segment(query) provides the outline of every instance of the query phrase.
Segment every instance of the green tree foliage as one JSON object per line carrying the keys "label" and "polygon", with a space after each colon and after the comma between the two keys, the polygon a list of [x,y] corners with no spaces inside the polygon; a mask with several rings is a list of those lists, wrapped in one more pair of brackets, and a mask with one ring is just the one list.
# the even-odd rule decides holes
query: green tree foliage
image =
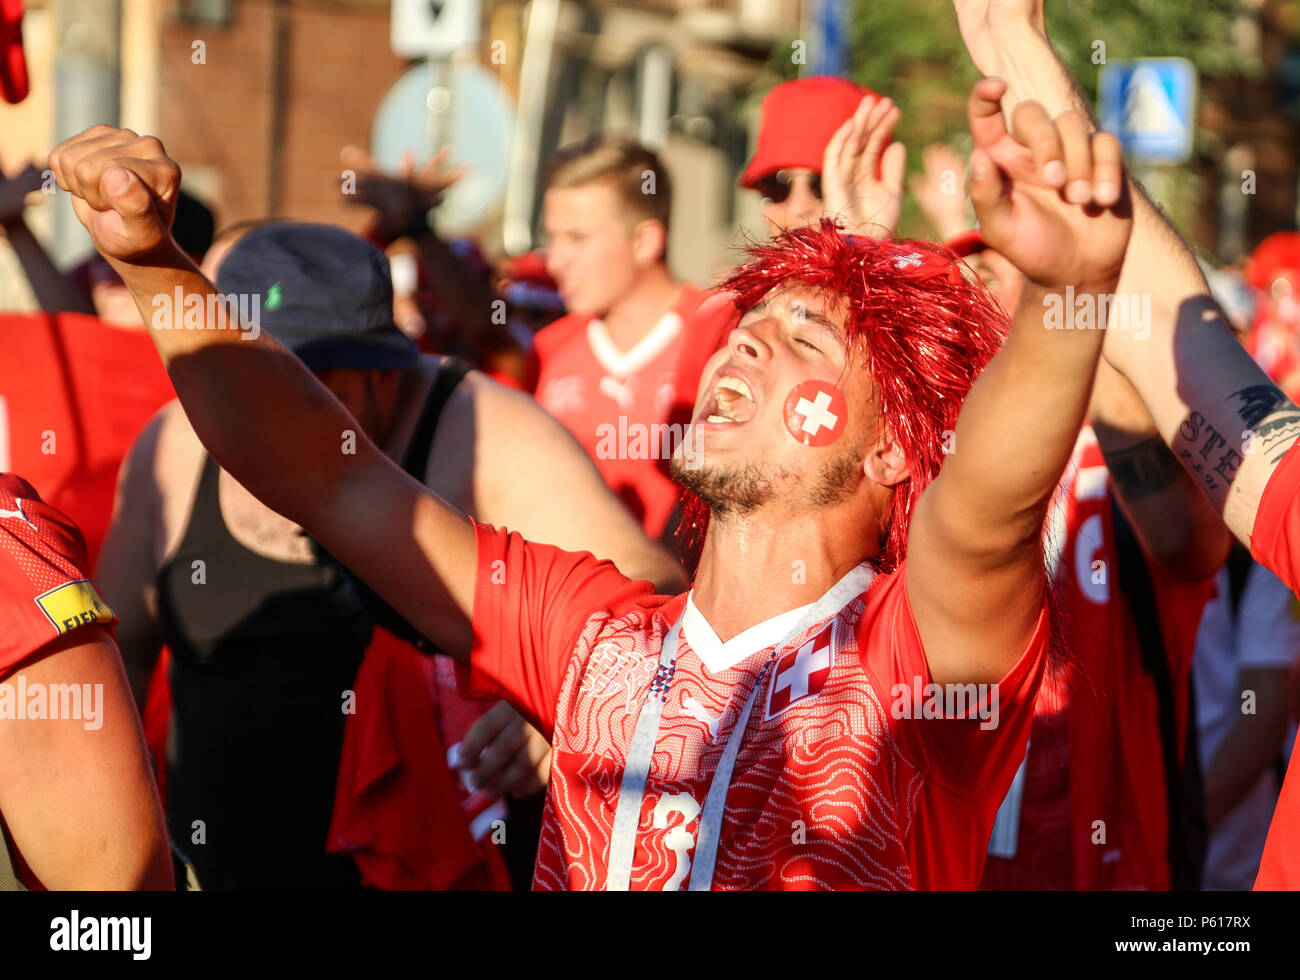
{"label": "green tree foliage", "polygon": [[[965,101],[977,74],[962,43],[951,0],[853,0],[850,34],[852,75],[854,79],[894,99],[904,112],[895,136],[909,145],[909,174],[920,169],[920,150],[931,141],[948,141],[962,153],[970,151],[965,122]],[[1235,23],[1248,14],[1238,0],[1047,0],[1048,34],[1094,106],[1103,41],[1105,61],[1175,55],[1191,60],[1203,76],[1256,75],[1261,69],[1255,58],[1238,44]],[[1182,172],[1165,181],[1175,221],[1198,196],[1191,173]],[[928,234],[909,197],[904,216],[904,233]]]}

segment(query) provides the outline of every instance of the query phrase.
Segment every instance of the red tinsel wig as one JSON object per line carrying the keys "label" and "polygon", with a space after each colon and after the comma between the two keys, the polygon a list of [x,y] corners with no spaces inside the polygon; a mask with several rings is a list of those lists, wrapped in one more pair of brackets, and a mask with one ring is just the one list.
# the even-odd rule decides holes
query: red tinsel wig
{"label": "red tinsel wig", "polygon": [[[904,556],[910,519],[917,499],[938,473],[944,454],[944,433],[955,428],[960,407],[975,380],[1002,344],[1009,322],[980,280],[963,274],[955,254],[943,245],[917,240],[881,241],[842,234],[828,218],[818,226],[794,230],[746,249],[747,261],[723,280],[720,288],[733,294],[736,307],[742,314],[775,288],[797,286],[821,290],[847,300],[846,327],[850,348],[874,380],[879,415],[890,427],[909,465],[910,477],[897,486],[882,522],[882,550],[873,560],[881,571],[892,571]],[[693,564],[697,559],[709,515],[701,501],[688,494],[679,531],[682,549]]]}

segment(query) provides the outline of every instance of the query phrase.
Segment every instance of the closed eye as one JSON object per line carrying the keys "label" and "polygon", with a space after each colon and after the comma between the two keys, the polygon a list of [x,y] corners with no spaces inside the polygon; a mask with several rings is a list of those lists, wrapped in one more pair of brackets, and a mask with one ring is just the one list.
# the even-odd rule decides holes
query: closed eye
{"label": "closed eye", "polygon": [[809,342],[801,338],[796,338],[797,343],[801,344],[806,347],[818,353],[821,353],[821,349]]}

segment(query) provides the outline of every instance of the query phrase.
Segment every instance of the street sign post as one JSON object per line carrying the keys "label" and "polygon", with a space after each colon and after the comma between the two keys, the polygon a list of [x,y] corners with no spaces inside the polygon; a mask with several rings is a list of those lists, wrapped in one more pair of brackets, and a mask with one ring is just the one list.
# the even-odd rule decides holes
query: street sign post
{"label": "street sign post", "polygon": [[1183,58],[1151,58],[1109,63],[1102,68],[1099,80],[1099,114],[1101,126],[1118,136],[1128,157],[1142,164],[1181,164],[1191,156],[1194,129],[1197,75],[1192,63]]}
{"label": "street sign post", "polygon": [[399,56],[409,58],[445,58],[478,42],[480,30],[480,0],[393,0],[390,43],[393,50]]}
{"label": "street sign post", "polygon": [[[371,156],[383,170],[395,171],[404,153],[411,152],[419,168],[433,152],[426,142],[425,128],[434,112],[444,119],[446,141],[454,147],[452,164],[469,163],[469,172],[447,191],[443,201],[434,212],[438,232],[449,237],[470,232],[492,215],[505,195],[515,119],[514,101],[494,73],[476,64],[457,64],[431,89],[427,65],[413,65],[394,83],[382,99],[372,125]],[[430,93],[443,93],[447,105],[430,105]]]}

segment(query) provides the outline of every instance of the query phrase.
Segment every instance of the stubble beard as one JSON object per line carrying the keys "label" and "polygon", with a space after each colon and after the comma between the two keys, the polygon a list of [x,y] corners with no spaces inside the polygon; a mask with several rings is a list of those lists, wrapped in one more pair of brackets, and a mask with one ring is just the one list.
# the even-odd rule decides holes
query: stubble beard
{"label": "stubble beard", "polygon": [[689,466],[681,455],[673,457],[670,467],[674,479],[700,498],[709,509],[712,519],[727,520],[748,517],[780,496],[796,499],[812,509],[831,506],[851,495],[864,477],[862,470],[865,446],[860,445],[842,453],[826,464],[811,484],[799,474],[783,467],[751,463],[732,466],[706,463]]}

